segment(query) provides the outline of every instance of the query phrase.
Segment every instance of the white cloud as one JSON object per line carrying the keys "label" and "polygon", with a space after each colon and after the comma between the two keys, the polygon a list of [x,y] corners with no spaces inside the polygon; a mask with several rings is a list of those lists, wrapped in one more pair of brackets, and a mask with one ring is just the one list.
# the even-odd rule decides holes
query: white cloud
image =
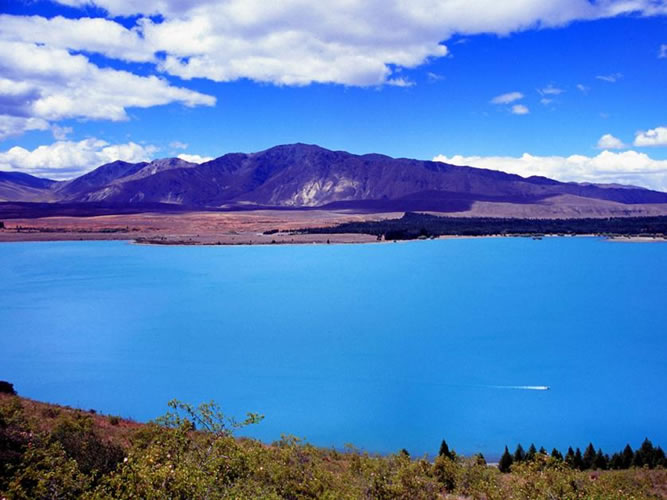
{"label": "white cloud", "polygon": [[667,127],[658,127],[645,131],[641,131],[637,132],[634,142],[634,146],[667,146]]}
{"label": "white cloud", "polygon": [[[4,115],[0,114],[0,140],[4,139],[10,136],[19,135],[30,130],[47,130],[49,126],[48,122],[40,118]],[[3,96],[0,92],[0,98]]]}
{"label": "white cloud", "polygon": [[46,129],[45,123],[67,118],[100,119],[116,121],[127,119],[127,108],[134,107],[142,108],[178,102],[190,107],[201,105],[213,105],[216,98],[186,89],[172,86],[165,80],[154,76],[142,77],[129,72],[93,65],[84,54],[72,55],[65,49],[55,48],[23,42],[5,41],[0,38],[0,100],[3,104],[0,114],[5,116],[4,121],[14,124],[4,131],[4,136],[32,129]]}
{"label": "white cloud", "polygon": [[177,157],[180,159],[193,163],[197,163],[198,164],[206,162],[214,159],[213,157],[203,156],[202,156],[195,154],[179,154]]}
{"label": "white cloud", "polygon": [[169,147],[173,148],[174,149],[187,149],[189,145],[186,143],[179,141],[173,141],[169,143]]}
{"label": "white cloud", "polygon": [[585,94],[586,94],[589,92],[590,88],[582,84],[577,84],[576,87],[579,91]]}
{"label": "white cloud", "polygon": [[124,144],[112,144],[96,138],[89,138],[78,142],[68,141],[59,141],[30,150],[17,146],[0,153],[0,170],[14,170],[55,179],[67,179],[84,173],[106,163],[118,160],[130,162],[150,161],[159,148],[151,145],[142,145],[132,142]]}
{"label": "white cloud", "polygon": [[553,99],[544,97],[540,99],[540,103],[546,106],[547,105],[551,104],[553,101]]}
{"label": "white cloud", "polygon": [[610,134],[605,134],[598,139],[597,148],[600,149],[622,149],[626,147],[624,143],[620,139]]}
{"label": "white cloud", "polygon": [[524,95],[520,92],[511,92],[499,95],[493,98],[490,102],[494,104],[508,104],[518,100],[523,99]]}
{"label": "white cloud", "polygon": [[610,83],[614,83],[616,82],[624,76],[620,73],[612,73],[614,74],[602,75],[598,75],[597,74],[596,79]]}
{"label": "white cloud", "polygon": [[[144,72],[160,72],[185,79],[204,78],[219,82],[247,79],[279,85],[306,85],[314,82],[361,86],[393,85],[410,86],[412,81],[396,76],[402,68],[413,68],[449,53],[442,41],[483,33],[506,35],[518,31],[562,26],[577,20],[591,20],[633,13],[645,16],[667,14],[667,6],[663,0],[521,0],[510,2],[467,0],[463,9],[461,0],[332,0],[328,2],[244,0],[58,0],[62,4],[78,7],[98,6],[108,11],[108,18],[76,18],[0,15],[0,79],[0,138],[37,128],[46,129],[48,122],[68,118],[126,120],[128,107],[148,107],[175,102],[188,106],[213,105],[216,99],[175,85]],[[95,65],[87,56],[97,53],[116,61],[142,64],[142,75]],[[117,16],[126,16],[126,26],[115,20]]]}
{"label": "white cloud", "polygon": [[512,106],[511,110],[512,114],[521,115],[525,115],[530,113],[530,111],[528,107],[522,104],[517,104]]}
{"label": "white cloud", "polygon": [[559,95],[565,91],[561,89],[556,87],[555,87],[551,84],[548,85],[548,86],[541,89],[538,89],[538,93],[543,96],[548,95]]}
{"label": "white cloud", "polygon": [[54,138],[59,141],[63,141],[67,139],[67,136],[73,132],[73,127],[61,127],[57,125],[51,125],[51,131]]}
{"label": "white cloud", "polygon": [[667,191],[667,160],[654,160],[645,154],[634,151],[614,152],[604,151],[593,157],[581,155],[561,156],[536,156],[525,153],[521,157],[483,156],[465,156],[457,155],[450,157],[443,155],[436,156],[434,160],[456,165],[469,166],[498,170],[527,177],[535,175],[547,177],[566,182],[617,183],[641,186],[652,189]]}
{"label": "white cloud", "polygon": [[401,87],[405,87],[405,88],[414,86],[416,82],[403,78],[392,78],[385,83],[392,86]]}
{"label": "white cloud", "polygon": [[[329,82],[347,85],[372,86],[392,81],[393,68],[419,66],[431,58],[447,56],[448,50],[441,42],[452,37],[488,33],[503,35],[523,30],[563,26],[575,20],[590,20],[632,13],[654,15],[667,13],[667,6],[653,0],[524,0],[513,2],[499,2],[487,0],[469,0],[462,9],[461,0],[389,0],[310,2],[295,0],[268,3],[264,0],[151,0],[139,2],[131,0],[59,0],[63,4],[74,6],[96,5],[108,11],[110,16],[139,16],[135,26],[130,30],[112,20],[24,18],[3,23],[2,30],[18,40],[39,42],[56,47],[98,52],[110,57],[131,61],[152,61],[163,71],[187,79],[201,77],[217,81],[228,81],[244,78],[283,85],[303,85],[313,82]],[[147,16],[160,13],[160,23]],[[166,57],[155,57],[161,51]]]}
{"label": "white cloud", "polygon": [[661,58],[667,58],[667,44],[662,44],[660,47],[658,54],[658,57]]}
{"label": "white cloud", "polygon": [[2,39],[6,41],[27,42],[47,45],[48,47],[100,53],[110,58],[136,62],[149,62],[154,60],[154,53],[141,37],[137,29],[131,30],[116,22],[102,18],[89,18],[69,19],[58,16],[50,19],[38,16],[22,16],[0,15],[0,26],[2,30]]}

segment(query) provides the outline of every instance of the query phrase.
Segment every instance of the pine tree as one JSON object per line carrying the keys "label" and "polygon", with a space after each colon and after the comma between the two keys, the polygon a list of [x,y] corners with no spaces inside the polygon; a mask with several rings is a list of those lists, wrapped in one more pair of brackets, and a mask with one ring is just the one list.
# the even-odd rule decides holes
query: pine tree
{"label": "pine tree", "polygon": [[519,463],[525,461],[526,457],[525,451],[521,445],[522,444],[518,444],[516,449],[514,453],[513,460],[515,463]]}
{"label": "pine tree", "polygon": [[527,453],[526,454],[526,461],[530,461],[534,460],[537,453],[537,449],[533,443],[532,442]]}
{"label": "pine tree", "polygon": [[563,457],[561,453],[555,448],[553,448],[551,453],[551,457],[557,460],[563,461]]}
{"label": "pine tree", "polygon": [[565,456],[565,461],[567,465],[573,468],[575,467],[575,455],[574,450],[570,446]]}
{"label": "pine tree", "polygon": [[499,470],[504,473],[509,473],[510,469],[513,462],[513,458],[509,451],[506,445],[504,452],[500,459],[498,466]]}
{"label": "pine tree", "polygon": [[608,467],[609,457],[603,453],[601,449],[598,450],[593,463],[595,469],[602,470],[606,470]]}
{"label": "pine tree", "polygon": [[542,445],[539,450],[539,453],[543,455],[547,455],[548,454],[546,450]]}
{"label": "pine tree", "polygon": [[596,456],[596,452],[594,447],[592,443],[589,443],[583,455],[583,469],[593,469]]}
{"label": "pine tree", "polygon": [[439,456],[445,457],[451,459],[453,459],[453,454],[450,450],[445,440],[443,439],[441,443],[439,452]]}
{"label": "pine tree", "polygon": [[637,467],[641,467],[645,465],[649,466],[649,468],[655,468],[655,450],[651,441],[646,438],[643,442],[640,448],[636,451],[634,455],[634,459],[632,465]]}
{"label": "pine tree", "polygon": [[631,467],[633,462],[634,457],[634,453],[632,449],[629,444],[626,444],[626,446],[623,451],[622,454],[622,467],[623,469],[627,469]]}
{"label": "pine tree", "polygon": [[655,465],[657,467],[667,467],[667,459],[664,452],[661,447],[657,447],[655,451],[656,462]]}
{"label": "pine tree", "polygon": [[614,470],[618,470],[623,468],[623,459],[621,454],[619,453],[614,453],[611,458],[609,462],[609,468]]}
{"label": "pine tree", "polygon": [[581,450],[577,447],[575,451],[574,458],[574,464],[573,462],[574,468],[575,468],[579,470],[584,470],[584,464],[582,455]]}

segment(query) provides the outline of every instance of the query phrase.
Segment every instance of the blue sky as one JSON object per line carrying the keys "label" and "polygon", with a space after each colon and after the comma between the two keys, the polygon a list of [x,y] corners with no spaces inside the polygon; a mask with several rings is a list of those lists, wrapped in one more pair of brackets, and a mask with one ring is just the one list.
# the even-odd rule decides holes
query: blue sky
{"label": "blue sky", "polygon": [[667,190],[667,2],[646,0],[518,0],[506,3],[472,0],[461,9],[459,0],[416,0],[408,6],[401,2],[333,2],[327,6],[296,0],[284,0],[271,9],[258,0],[147,0],[139,13],[129,0],[63,0],[59,2],[17,0],[0,2],[0,167],[57,178],[67,178],[117,158],[133,161],[179,155],[197,160],[234,151],[252,152],[283,143],[305,142],[358,153],[372,152],[496,168],[527,175],[539,174],[567,180],[630,183]]}

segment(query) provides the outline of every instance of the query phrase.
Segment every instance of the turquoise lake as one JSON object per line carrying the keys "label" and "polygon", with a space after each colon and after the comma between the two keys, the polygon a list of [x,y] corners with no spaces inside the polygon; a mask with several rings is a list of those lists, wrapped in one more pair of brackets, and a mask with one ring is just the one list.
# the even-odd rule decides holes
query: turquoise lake
{"label": "turquoise lake", "polygon": [[[414,455],[437,453],[442,438],[460,453],[484,452],[491,459],[519,442],[548,448],[584,447],[591,441],[609,453],[648,437],[657,445],[667,446],[667,243],[615,243],[595,238],[487,238],[425,241],[396,244],[205,247],[141,246],[123,242],[2,243],[0,249],[0,379],[11,381],[23,396],[147,421],[165,412],[167,400],[175,398],[194,403],[215,399],[227,413],[241,417],[248,411],[263,413],[266,419],[248,433],[268,442],[280,438],[281,433],[297,435],[317,445],[343,447],[347,442],[372,452],[386,453],[405,448]],[[550,386],[550,391],[523,389],[517,386]]]}

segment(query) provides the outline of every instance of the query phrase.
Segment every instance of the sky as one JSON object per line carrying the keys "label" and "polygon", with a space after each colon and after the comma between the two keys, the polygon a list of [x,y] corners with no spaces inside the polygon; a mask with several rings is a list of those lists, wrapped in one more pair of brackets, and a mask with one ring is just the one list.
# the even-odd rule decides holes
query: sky
{"label": "sky", "polygon": [[231,152],[255,152],[280,144],[302,142],[358,153],[376,153],[497,169],[524,175],[543,175],[566,181],[632,184],[667,191],[667,0],[331,0],[326,2],[245,0],[0,0],[0,168],[56,179],[72,178],[111,160],[141,161],[174,156],[199,162]]}

